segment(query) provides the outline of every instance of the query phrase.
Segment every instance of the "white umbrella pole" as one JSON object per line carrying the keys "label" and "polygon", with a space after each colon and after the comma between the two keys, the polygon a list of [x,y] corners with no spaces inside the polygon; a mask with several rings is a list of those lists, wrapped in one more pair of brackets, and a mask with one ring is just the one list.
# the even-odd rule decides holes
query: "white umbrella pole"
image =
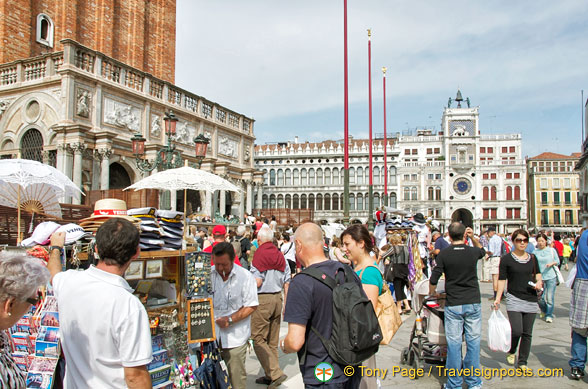
{"label": "white umbrella pole", "polygon": [[188,190],[184,189],[184,239],[186,238],[187,234],[187,212],[187,191]]}
{"label": "white umbrella pole", "polygon": [[20,244],[21,240],[21,235],[20,231],[21,227],[21,218],[20,199],[20,185],[18,185],[17,192],[17,245]]}

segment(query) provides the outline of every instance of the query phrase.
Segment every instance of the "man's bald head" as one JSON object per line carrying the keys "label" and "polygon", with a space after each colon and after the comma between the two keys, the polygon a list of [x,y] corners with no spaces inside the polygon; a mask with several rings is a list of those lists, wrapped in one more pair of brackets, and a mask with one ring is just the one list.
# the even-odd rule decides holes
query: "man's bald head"
{"label": "man's bald head", "polygon": [[313,223],[304,223],[295,231],[295,244],[297,259],[305,266],[309,266],[312,264],[325,260],[323,249],[323,234],[321,228],[317,225]]}

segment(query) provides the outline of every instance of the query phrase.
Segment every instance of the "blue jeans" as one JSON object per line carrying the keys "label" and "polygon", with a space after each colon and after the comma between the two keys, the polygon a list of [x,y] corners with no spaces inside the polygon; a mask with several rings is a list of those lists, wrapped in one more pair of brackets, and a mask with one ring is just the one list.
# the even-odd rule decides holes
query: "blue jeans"
{"label": "blue jeans", "polygon": [[544,292],[539,302],[539,306],[541,310],[545,315],[546,318],[553,318],[554,302],[554,297],[557,284],[557,278],[553,278],[548,280],[543,281],[544,287]]}
{"label": "blue jeans", "polygon": [[[471,369],[471,372],[480,368],[480,344],[482,327],[481,304],[469,304],[445,307],[445,330],[448,347],[446,365],[448,377],[446,387],[448,389],[454,389],[461,388],[463,380],[461,375],[453,374],[450,373],[451,369],[456,372],[462,369]],[[482,383],[481,377],[477,377],[470,373],[465,375],[465,381],[469,389],[481,387]],[[462,336],[464,331],[467,349],[465,357],[462,362]]]}
{"label": "blue jeans", "polygon": [[570,367],[577,367],[584,370],[587,359],[587,337],[584,337],[572,330],[571,358],[569,362]]}

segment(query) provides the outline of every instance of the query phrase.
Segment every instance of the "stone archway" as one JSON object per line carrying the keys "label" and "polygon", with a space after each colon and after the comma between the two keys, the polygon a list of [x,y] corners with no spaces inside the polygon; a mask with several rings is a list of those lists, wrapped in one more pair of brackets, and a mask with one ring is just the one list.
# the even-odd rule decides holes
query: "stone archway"
{"label": "stone archway", "polygon": [[109,176],[109,189],[123,189],[131,185],[132,182],[128,172],[127,171],[124,166],[116,162],[115,162],[110,165]]}
{"label": "stone archway", "polygon": [[452,215],[452,222],[458,221],[465,225],[466,227],[470,227],[473,228],[473,217],[472,213],[468,210],[463,208],[458,208],[460,209],[455,210]]}

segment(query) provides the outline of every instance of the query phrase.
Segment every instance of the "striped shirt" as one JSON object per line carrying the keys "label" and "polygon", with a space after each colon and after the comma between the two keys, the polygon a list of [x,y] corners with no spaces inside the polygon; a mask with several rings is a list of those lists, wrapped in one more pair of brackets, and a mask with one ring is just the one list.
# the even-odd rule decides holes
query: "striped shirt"
{"label": "striped shirt", "polygon": [[8,336],[5,331],[0,331],[0,389],[25,389],[25,381],[26,375],[16,364],[11,355],[11,349]]}

